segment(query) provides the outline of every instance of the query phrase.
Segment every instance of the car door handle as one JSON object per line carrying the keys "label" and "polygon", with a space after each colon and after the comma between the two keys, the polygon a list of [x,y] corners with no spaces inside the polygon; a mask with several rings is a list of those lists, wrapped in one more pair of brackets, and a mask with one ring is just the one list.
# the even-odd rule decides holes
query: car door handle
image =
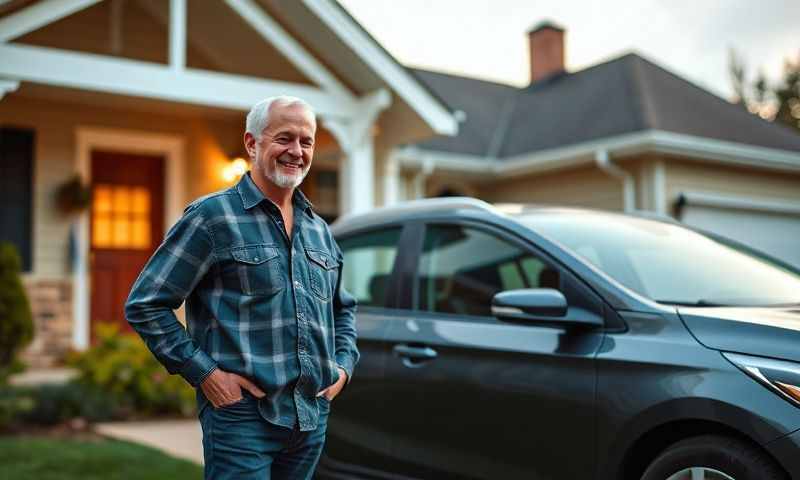
{"label": "car door handle", "polygon": [[436,351],[429,347],[414,347],[404,344],[399,344],[394,346],[393,350],[395,354],[403,357],[417,359],[433,359],[438,355]]}
{"label": "car door handle", "polygon": [[398,344],[393,347],[393,353],[397,356],[401,357],[404,365],[410,368],[415,368],[420,366],[425,362],[436,358],[438,354],[435,350],[429,347],[415,347],[405,344]]}

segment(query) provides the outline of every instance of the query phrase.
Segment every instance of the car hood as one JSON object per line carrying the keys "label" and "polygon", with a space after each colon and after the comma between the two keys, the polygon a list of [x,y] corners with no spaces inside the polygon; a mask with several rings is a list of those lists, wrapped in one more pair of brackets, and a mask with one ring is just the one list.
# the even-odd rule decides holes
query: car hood
{"label": "car hood", "polygon": [[701,308],[689,307],[679,307],[678,312],[689,330],[701,344],[710,348],[753,355],[778,358],[800,362],[800,307],[784,308],[757,308],[705,307]]}

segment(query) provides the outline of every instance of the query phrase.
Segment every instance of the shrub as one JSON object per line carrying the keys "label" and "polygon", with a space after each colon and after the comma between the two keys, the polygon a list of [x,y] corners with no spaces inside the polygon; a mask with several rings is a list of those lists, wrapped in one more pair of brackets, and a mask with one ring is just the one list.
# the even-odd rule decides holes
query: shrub
{"label": "shrub", "polygon": [[145,415],[160,414],[177,414],[188,416],[194,413],[196,405],[195,390],[180,377],[168,374],[163,366],[158,362],[139,337],[133,334],[121,333],[115,324],[99,324],[96,331],[96,344],[86,352],[72,353],[67,363],[79,370],[78,381],[83,385],[99,389],[129,403],[136,413]]}
{"label": "shrub", "polygon": [[22,417],[32,410],[35,402],[31,395],[3,386],[0,390],[0,432],[13,424],[21,422]]}
{"label": "shrub", "polygon": [[79,417],[92,421],[102,421],[125,418],[131,412],[131,407],[124,400],[112,394],[84,384],[74,382],[70,383],[22,387],[7,387],[0,390],[0,429],[30,425],[55,425]]}
{"label": "shrub", "polygon": [[0,384],[4,383],[7,376],[20,368],[16,358],[18,354],[33,338],[33,322],[29,302],[20,278],[21,259],[15,247],[9,243],[3,241],[0,245]]}

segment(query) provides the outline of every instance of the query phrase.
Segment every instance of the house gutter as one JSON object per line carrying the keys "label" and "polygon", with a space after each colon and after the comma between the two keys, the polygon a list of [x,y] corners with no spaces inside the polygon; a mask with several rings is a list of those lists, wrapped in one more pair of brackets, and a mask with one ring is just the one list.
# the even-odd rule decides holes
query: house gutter
{"label": "house gutter", "polygon": [[424,149],[414,146],[408,146],[399,150],[398,155],[402,165],[413,168],[421,168],[422,156],[433,161],[438,169],[470,174],[485,179],[492,177],[505,178],[550,171],[595,163],[595,151],[605,150],[618,158],[649,152],[682,157],[688,160],[694,160],[783,172],[800,172],[800,152],[753,146],[655,130],[621,135],[550,150],[504,158],[502,162],[488,162],[484,156],[451,153]]}
{"label": "house gutter", "polygon": [[620,179],[623,184],[623,190],[624,210],[626,213],[634,211],[635,195],[634,176],[622,168],[618,165],[611,162],[608,150],[604,149],[599,149],[595,151],[594,159],[597,167],[611,176]]}

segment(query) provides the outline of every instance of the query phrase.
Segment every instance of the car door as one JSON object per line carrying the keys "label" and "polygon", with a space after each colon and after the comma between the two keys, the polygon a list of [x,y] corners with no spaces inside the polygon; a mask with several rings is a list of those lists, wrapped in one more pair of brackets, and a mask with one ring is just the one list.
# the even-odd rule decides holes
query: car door
{"label": "car door", "polygon": [[569,303],[568,316],[603,316],[602,300],[568,272],[522,240],[500,230],[472,223],[432,223],[418,227],[415,261],[406,263],[401,290],[407,292],[406,313],[392,320],[388,335],[393,351],[386,366],[385,413],[396,418],[393,455],[403,463],[395,472],[420,478],[592,479],[595,462],[595,368],[593,359],[603,339],[602,330],[570,329],[548,324],[515,324],[502,322],[491,316],[489,303],[497,291],[519,288],[554,288],[563,292]]}
{"label": "car door", "polygon": [[396,298],[389,293],[395,291],[393,275],[401,249],[402,226],[388,226],[336,237],[344,256],[343,285],[358,301],[356,320],[358,338],[357,343],[361,356],[354,372],[354,378],[331,404],[326,447],[318,472],[320,478],[340,478],[330,474],[358,472],[362,469],[380,471],[391,456],[391,427],[384,420],[385,413],[380,404],[385,401],[385,365],[392,346],[386,340],[389,321],[397,312],[390,308]]}

